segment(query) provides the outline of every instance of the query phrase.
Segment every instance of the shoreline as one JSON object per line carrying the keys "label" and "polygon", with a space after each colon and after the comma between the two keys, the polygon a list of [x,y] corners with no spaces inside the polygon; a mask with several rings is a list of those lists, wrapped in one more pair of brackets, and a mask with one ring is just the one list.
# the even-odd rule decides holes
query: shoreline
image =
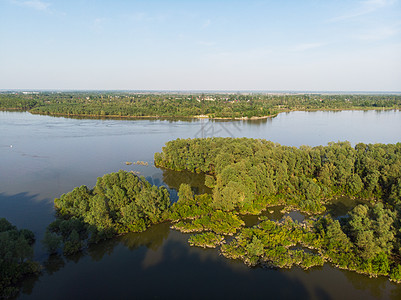
{"label": "shoreline", "polygon": [[16,108],[0,108],[0,111],[8,111],[13,112],[17,111],[24,112],[29,112],[30,114],[37,115],[49,116],[58,117],[75,118],[88,119],[110,119],[119,120],[119,119],[134,120],[196,120],[206,119],[211,120],[253,121],[260,120],[277,117],[280,113],[299,112],[306,112],[329,111],[335,112],[344,111],[390,111],[392,110],[400,112],[401,108],[397,108],[391,107],[392,108],[363,107],[365,108],[357,107],[353,107],[351,108],[341,108],[323,109],[315,108],[307,109],[303,108],[295,109],[286,109],[271,115],[262,116],[244,117],[246,116],[233,118],[231,117],[210,117],[210,115],[179,116],[130,116],[108,115],[79,114],[53,113],[48,113],[34,112],[27,110]]}

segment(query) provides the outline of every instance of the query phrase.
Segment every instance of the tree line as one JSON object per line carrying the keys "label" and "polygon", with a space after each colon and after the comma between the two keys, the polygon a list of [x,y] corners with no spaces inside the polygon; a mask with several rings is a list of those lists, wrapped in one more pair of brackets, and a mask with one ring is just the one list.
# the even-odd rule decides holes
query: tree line
{"label": "tree line", "polygon": [[95,117],[154,117],[163,118],[192,117],[200,115],[206,115],[212,118],[246,118],[272,116],[284,111],[299,110],[328,110],[351,109],[399,109],[401,105],[401,95],[355,95],[299,94],[278,95],[262,94],[179,94],[104,92],[66,92],[60,93],[42,92],[37,94],[7,93],[0,93],[0,110],[20,110],[38,114],[70,116]]}

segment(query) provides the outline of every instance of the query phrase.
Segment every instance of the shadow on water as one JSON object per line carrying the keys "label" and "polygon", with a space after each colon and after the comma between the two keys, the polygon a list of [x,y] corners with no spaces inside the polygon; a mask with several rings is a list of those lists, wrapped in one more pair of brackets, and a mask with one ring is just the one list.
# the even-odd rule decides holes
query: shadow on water
{"label": "shadow on water", "polygon": [[192,173],[188,171],[175,171],[159,168],[162,173],[156,173],[151,176],[147,176],[146,180],[152,184],[158,186],[166,186],[169,190],[170,194],[170,198],[173,203],[178,200],[178,192],[179,188],[182,183],[189,184],[195,194],[202,194],[206,193],[211,194],[213,190],[204,185],[205,179],[205,174],[200,174]]}
{"label": "shadow on water", "polygon": [[143,246],[154,251],[156,251],[162,246],[164,241],[168,238],[170,231],[170,223],[163,223],[154,225],[149,228],[144,232],[140,233],[130,233],[122,236],[118,238],[119,242],[120,242],[130,250],[135,250],[138,248]]}
{"label": "shadow on water", "polygon": [[[247,298],[257,298],[267,294],[270,298],[287,299],[335,299],[340,296],[364,294],[366,299],[385,298],[398,299],[400,292],[396,290],[397,287],[385,278],[372,279],[356,273],[336,269],[328,264],[322,267],[306,271],[296,268],[289,270],[278,270],[264,269],[260,267],[250,268],[239,261],[227,259],[221,256],[217,249],[203,249],[189,246],[187,240],[190,234],[184,234],[169,229],[170,223],[162,223],[151,227],[143,233],[132,233],[101,242],[92,246],[83,253],[66,257],[55,255],[51,256],[43,263],[44,269],[40,278],[29,278],[23,283],[20,298],[35,299],[75,299],[98,298],[102,299],[145,298],[211,299],[224,298],[242,299]],[[343,286],[338,291],[334,290],[337,285]]]}
{"label": "shadow on water", "polygon": [[364,204],[370,206],[371,204],[367,201],[365,201],[361,199],[353,199],[347,196],[343,196],[330,200],[329,204],[326,205],[327,211],[333,218],[339,218],[344,216],[356,206],[360,204]]}
{"label": "shadow on water", "polygon": [[19,288],[19,291],[17,295],[10,299],[16,299],[20,297],[22,295],[31,295],[35,286],[36,283],[40,280],[41,274],[35,274],[33,275],[27,276],[23,281],[16,285],[17,288]]}
{"label": "shadow on water", "polygon": [[37,233],[47,226],[53,218],[53,200],[39,200],[37,195],[33,195],[26,192],[16,194],[10,195],[4,193],[0,193],[0,217],[4,217],[10,221],[11,223],[19,228],[27,228]]}
{"label": "shadow on water", "polygon": [[32,195],[26,192],[18,193],[19,194],[9,195],[4,193],[0,193],[0,218],[4,217],[5,218],[20,229],[30,229],[35,235],[36,242],[34,245],[35,260],[40,260],[45,255],[40,241],[42,239],[47,226],[54,220],[54,216],[53,201],[49,200],[39,200],[37,195]]}
{"label": "shadow on water", "polygon": [[[128,249],[132,251],[136,250],[141,247],[144,247],[151,250],[156,251],[162,246],[164,241],[168,238],[170,232],[169,223],[160,223],[152,226],[145,231],[140,233],[129,233],[118,237],[103,241],[99,243],[90,246],[85,253],[89,255],[93,261],[101,261],[105,255],[112,255],[116,247],[123,245]],[[68,257],[72,259],[73,255]]]}
{"label": "shadow on water", "polygon": [[[91,246],[83,252],[68,256],[64,256],[59,254],[49,255],[45,261],[41,262],[42,266],[42,270],[41,274],[26,277],[18,286],[20,288],[20,292],[25,296],[30,296],[37,281],[54,275],[59,277],[59,274],[64,272],[64,268],[70,264],[77,265],[82,259],[84,260],[88,258],[94,262],[99,262],[106,257],[113,256],[114,250],[121,246],[132,251],[134,251],[142,247],[148,249],[147,254],[151,251],[156,252],[163,244],[163,243],[168,237],[170,230],[169,223],[163,223],[154,225],[144,232],[140,233],[132,233],[100,242]],[[150,264],[154,264],[154,259],[151,260]],[[145,255],[144,263],[146,263],[146,257]]]}
{"label": "shadow on water", "polygon": [[330,300],[334,298],[332,297],[325,291],[321,288],[320,289],[319,287],[315,289],[315,294],[317,297],[317,299],[324,300]]}
{"label": "shadow on water", "polygon": [[[397,299],[401,299],[401,298],[397,297],[393,297],[393,295],[401,295],[401,288],[396,284],[389,281],[388,278],[381,276],[372,279],[367,276],[363,276],[354,272],[344,271],[345,275],[350,283],[352,284],[355,289],[363,291],[366,290],[374,297],[378,299],[383,298]],[[389,296],[385,293],[389,291],[389,285],[397,288],[392,289]]]}
{"label": "shadow on water", "polygon": [[[30,195],[28,192],[18,193],[19,194],[9,195],[5,193],[0,193],[0,218],[5,218],[19,229],[28,229],[34,232],[36,241],[33,246],[34,250],[34,260],[39,260],[43,255],[42,246],[40,241],[42,238],[46,227],[53,219],[53,203],[50,201],[39,200],[37,195]],[[21,293],[30,295],[36,283],[39,279],[41,275],[39,274],[35,274],[26,277],[24,280],[17,285]]]}
{"label": "shadow on water", "polygon": [[217,250],[213,249],[206,250],[189,246],[187,242],[188,236],[169,229],[169,222],[153,226],[143,233],[129,234],[102,242],[89,248],[86,252],[66,258],[58,255],[52,255],[43,263],[44,269],[40,277],[29,278],[23,282],[20,298],[37,299],[48,299],[52,298],[63,299],[77,299],[98,298],[102,299],[145,298],[210,299],[225,298],[241,299],[250,297],[254,298],[266,295],[282,299],[310,299],[310,295],[298,278],[290,278],[283,272],[258,268],[250,268],[239,262],[226,259],[219,255]]}
{"label": "shadow on water", "polygon": [[168,185],[169,188],[174,189],[178,191],[181,184],[189,184],[195,194],[211,193],[213,190],[205,186],[205,174],[198,174],[192,173],[188,171],[174,171],[162,169],[163,173],[163,182]]}
{"label": "shadow on water", "polygon": [[[383,277],[374,279],[352,272],[340,270],[326,264],[323,268],[312,269],[308,271],[298,270],[274,270],[259,268],[249,268],[241,262],[222,257],[216,249],[203,249],[189,246],[187,241],[190,234],[183,234],[169,229],[170,223],[162,223],[151,227],[143,233],[131,233],[101,242],[90,247],[81,253],[66,257],[59,255],[46,256],[41,262],[43,269],[41,274],[28,277],[20,284],[20,294],[18,298],[38,299],[53,298],[63,299],[106,298],[126,298],[128,294],[140,298],[190,298],[194,299],[209,298],[254,298],[268,294],[273,298],[298,299],[333,299],[341,295],[366,295],[367,299],[372,298],[400,299],[401,289]],[[3,193],[0,196],[0,212],[7,211],[6,217],[20,228],[29,228],[41,233],[53,217],[52,203],[37,201],[36,196],[23,193],[9,196]],[[268,208],[264,214],[272,219],[280,220],[285,215],[281,211],[282,206]],[[333,283],[339,281],[344,287],[341,293],[333,289]],[[186,182],[196,187],[196,180],[189,178]],[[38,237],[35,248],[41,247]],[[167,177],[174,178],[174,172],[170,172]],[[248,223],[257,222],[256,218]],[[174,185],[174,179],[169,183]],[[27,209],[21,210],[21,206]]]}

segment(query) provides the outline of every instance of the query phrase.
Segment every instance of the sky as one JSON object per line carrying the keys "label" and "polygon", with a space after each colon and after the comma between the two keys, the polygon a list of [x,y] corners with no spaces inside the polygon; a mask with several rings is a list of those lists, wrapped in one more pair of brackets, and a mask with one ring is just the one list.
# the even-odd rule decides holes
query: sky
{"label": "sky", "polygon": [[272,91],[401,91],[401,0],[322,0],[240,1],[210,0],[194,1],[144,0],[140,1],[118,0],[111,1],[81,0],[0,0],[0,89],[106,90],[192,90],[239,91],[243,90]]}

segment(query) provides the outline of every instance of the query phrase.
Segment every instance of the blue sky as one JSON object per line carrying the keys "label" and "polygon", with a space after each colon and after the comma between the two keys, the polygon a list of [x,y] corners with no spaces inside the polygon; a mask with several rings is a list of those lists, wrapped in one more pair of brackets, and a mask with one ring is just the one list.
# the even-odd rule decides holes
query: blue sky
{"label": "blue sky", "polygon": [[339,91],[401,91],[401,0],[376,0],[354,1],[337,0],[273,1],[211,1],[207,0],[199,1],[139,1],[117,0],[113,1],[7,0],[0,0],[0,89],[103,89],[158,90],[278,90]]}

